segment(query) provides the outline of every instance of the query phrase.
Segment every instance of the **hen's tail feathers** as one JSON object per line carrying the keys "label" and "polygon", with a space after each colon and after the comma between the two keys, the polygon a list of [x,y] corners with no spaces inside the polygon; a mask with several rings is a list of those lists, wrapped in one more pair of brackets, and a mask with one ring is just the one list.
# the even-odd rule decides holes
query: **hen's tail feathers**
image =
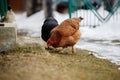
{"label": "hen's tail feathers", "polygon": [[78,17],[82,20],[84,19],[82,17]]}

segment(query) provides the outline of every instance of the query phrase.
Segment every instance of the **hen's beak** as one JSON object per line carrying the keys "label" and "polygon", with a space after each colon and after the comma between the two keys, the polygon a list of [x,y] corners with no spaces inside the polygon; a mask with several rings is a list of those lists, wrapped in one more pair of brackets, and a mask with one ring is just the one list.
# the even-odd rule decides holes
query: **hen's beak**
{"label": "hen's beak", "polygon": [[84,19],[82,17],[78,17],[82,20]]}

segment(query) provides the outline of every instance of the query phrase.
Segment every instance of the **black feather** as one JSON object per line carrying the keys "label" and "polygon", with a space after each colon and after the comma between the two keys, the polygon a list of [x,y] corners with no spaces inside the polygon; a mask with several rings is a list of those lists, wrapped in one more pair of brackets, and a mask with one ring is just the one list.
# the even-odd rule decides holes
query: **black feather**
{"label": "black feather", "polygon": [[54,27],[58,26],[58,23],[56,19],[52,17],[48,17],[44,22],[43,26],[42,24],[41,36],[44,41],[47,42],[47,41],[50,37],[50,32]]}

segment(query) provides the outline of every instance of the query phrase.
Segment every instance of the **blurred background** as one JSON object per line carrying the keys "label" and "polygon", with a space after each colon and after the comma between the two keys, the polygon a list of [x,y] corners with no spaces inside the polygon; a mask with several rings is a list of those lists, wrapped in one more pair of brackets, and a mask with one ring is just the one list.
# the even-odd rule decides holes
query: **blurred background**
{"label": "blurred background", "polygon": [[[53,13],[51,12],[56,11],[62,14],[68,13],[69,18],[73,17],[77,17],[82,16],[86,18],[89,18],[85,20],[83,24],[82,22],[82,26],[91,26],[93,27],[101,25],[101,24],[106,22],[110,20],[110,19],[114,21],[118,20],[119,15],[118,17],[120,11],[118,10],[119,4],[120,6],[120,1],[118,0],[19,0],[21,1],[17,0],[7,0],[7,5],[10,5],[14,12],[17,13],[21,13],[26,12],[26,16],[28,17],[32,15],[37,12],[44,10],[45,12],[45,8],[50,9],[44,13],[46,17],[47,13]],[[94,17],[90,18],[92,17],[88,15],[92,15]],[[48,8],[51,6],[53,8]],[[48,5],[46,5],[47,3],[48,1]],[[83,11],[84,9],[84,13]],[[2,3],[2,0],[1,1]],[[115,14],[117,15],[114,15]]]}

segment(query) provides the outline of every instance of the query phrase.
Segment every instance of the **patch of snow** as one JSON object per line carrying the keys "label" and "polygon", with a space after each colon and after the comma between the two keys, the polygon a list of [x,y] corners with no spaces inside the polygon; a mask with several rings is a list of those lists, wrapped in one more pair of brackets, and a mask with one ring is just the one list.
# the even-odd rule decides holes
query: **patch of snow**
{"label": "patch of snow", "polygon": [[120,67],[117,69],[120,70]]}

